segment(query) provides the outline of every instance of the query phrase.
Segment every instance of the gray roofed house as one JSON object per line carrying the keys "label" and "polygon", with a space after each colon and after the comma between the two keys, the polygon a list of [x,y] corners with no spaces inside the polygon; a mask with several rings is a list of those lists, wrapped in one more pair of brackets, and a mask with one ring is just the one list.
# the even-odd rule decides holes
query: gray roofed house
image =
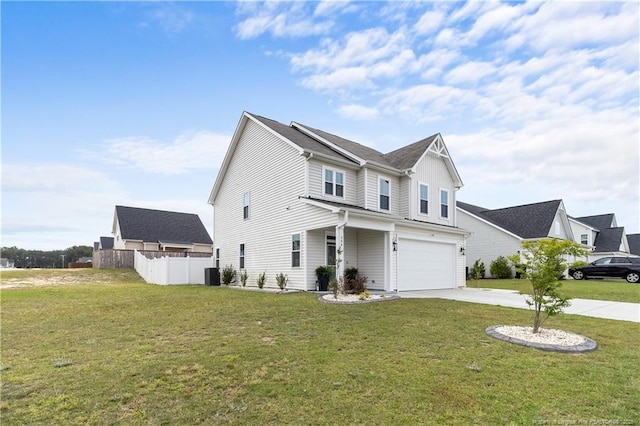
{"label": "gray roofed house", "polygon": [[114,237],[110,237],[102,236],[100,239],[99,245],[99,249],[112,249],[114,245]]}
{"label": "gray roofed house", "polygon": [[595,215],[571,218],[579,223],[585,224],[593,228],[594,235],[592,244],[592,252],[589,259],[593,260],[601,257],[612,256],[625,256],[632,253],[629,240],[623,227],[618,227],[614,212],[605,214]]}
{"label": "gray roofed house", "polygon": [[522,241],[535,240],[548,237],[573,240],[573,235],[567,214],[562,200],[551,200],[543,202],[493,209],[462,202],[457,202],[458,222],[460,226],[473,232],[466,242],[467,266],[471,267],[478,258],[484,263],[488,274],[490,263],[500,256],[506,257],[515,254],[521,250]]}
{"label": "gray roofed house", "polygon": [[112,231],[114,235],[113,249],[128,249],[187,252],[212,252],[212,240],[198,215],[193,214],[124,206],[115,206],[114,218]]}
{"label": "gray roofed house", "polygon": [[596,215],[580,217],[574,218],[581,222],[585,223],[598,229],[613,228],[617,226],[614,213],[610,213],[606,214]]}
{"label": "gray roofed house", "polygon": [[264,273],[271,277],[282,272],[288,276],[288,289],[316,290],[315,268],[322,265],[334,266],[339,277],[345,267],[356,267],[363,276],[368,276],[368,289],[396,291],[436,288],[454,288],[465,285],[463,250],[464,238],[468,233],[456,225],[455,194],[463,184],[440,134],[436,134],[385,154],[375,149],[332,133],[292,121],[288,125],[244,111],[237,126],[209,197],[214,210],[215,264],[232,266],[253,276]]}

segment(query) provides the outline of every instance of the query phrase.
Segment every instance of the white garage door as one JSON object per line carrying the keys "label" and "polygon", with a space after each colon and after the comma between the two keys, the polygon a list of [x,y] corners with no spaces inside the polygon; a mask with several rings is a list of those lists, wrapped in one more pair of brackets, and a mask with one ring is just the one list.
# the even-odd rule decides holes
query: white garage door
{"label": "white garage door", "polygon": [[455,288],[456,276],[455,260],[456,246],[452,244],[429,242],[407,239],[400,239],[398,246],[398,287],[399,291]]}

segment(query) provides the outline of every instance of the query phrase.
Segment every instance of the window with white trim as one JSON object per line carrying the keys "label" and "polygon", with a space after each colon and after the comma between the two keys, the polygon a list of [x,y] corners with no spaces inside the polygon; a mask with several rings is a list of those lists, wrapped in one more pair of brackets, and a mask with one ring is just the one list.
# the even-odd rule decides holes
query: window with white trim
{"label": "window with white trim", "polygon": [[216,248],[215,263],[215,267],[218,268],[220,267],[220,248]]}
{"label": "window with white trim", "polygon": [[440,193],[440,217],[443,218],[448,218],[449,216],[449,191],[441,188]]}
{"label": "window with white trim", "polygon": [[337,197],[344,198],[345,178],[344,172],[324,167],[324,187],[323,191],[324,195],[336,196]]}
{"label": "window with white trim", "polygon": [[390,207],[390,181],[385,178],[379,178],[379,183],[378,187],[379,191],[379,210],[389,211]]}
{"label": "window with white trim", "polygon": [[243,243],[244,244],[240,244],[240,248],[239,267],[240,269],[244,269],[245,267],[245,244]]}
{"label": "window with white trim", "polygon": [[581,244],[586,245],[588,245],[588,234],[581,234]]}
{"label": "window with white trim", "polygon": [[560,222],[556,220],[555,223],[555,235],[560,235]]}
{"label": "window with white trim", "polygon": [[292,253],[291,257],[292,261],[291,266],[294,267],[300,267],[301,245],[301,234],[292,234]]}
{"label": "window with white trim", "polygon": [[249,218],[249,209],[250,197],[249,192],[245,192],[243,196],[243,217],[245,220]]}
{"label": "window with white trim", "polygon": [[420,183],[419,184],[419,213],[421,214],[428,215],[428,185]]}

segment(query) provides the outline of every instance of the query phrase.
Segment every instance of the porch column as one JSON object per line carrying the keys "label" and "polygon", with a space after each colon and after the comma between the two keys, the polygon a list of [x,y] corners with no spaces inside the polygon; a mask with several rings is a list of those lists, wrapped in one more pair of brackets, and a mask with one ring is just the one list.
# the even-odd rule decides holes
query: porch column
{"label": "porch column", "polygon": [[340,280],[340,278],[344,276],[345,253],[344,252],[344,230],[345,224],[340,225],[336,226],[336,279]]}

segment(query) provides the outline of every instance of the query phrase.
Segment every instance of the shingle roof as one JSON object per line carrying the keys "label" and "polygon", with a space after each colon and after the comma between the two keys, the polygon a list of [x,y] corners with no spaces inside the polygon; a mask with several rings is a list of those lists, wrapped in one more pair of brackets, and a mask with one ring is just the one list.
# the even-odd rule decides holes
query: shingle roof
{"label": "shingle roof", "polygon": [[589,216],[575,218],[575,219],[588,225],[598,229],[602,229],[611,228],[613,223],[614,216],[613,212],[608,214],[605,214]]}
{"label": "shingle roof", "polygon": [[595,247],[594,252],[611,252],[620,251],[620,248],[622,240],[624,229],[623,227],[618,227],[614,228],[607,228],[601,229],[596,238],[594,243]]}
{"label": "shingle roof", "polygon": [[413,167],[436,138],[439,134],[434,134],[434,135],[414,143],[391,152],[384,155],[385,159],[391,163],[395,167],[402,170]]}
{"label": "shingle roof", "polygon": [[630,234],[626,236],[629,244],[630,253],[638,255],[640,255],[640,234]]}
{"label": "shingle roof", "polygon": [[283,136],[293,143],[306,150],[335,157],[342,160],[352,161],[351,159],[310,137],[294,127],[288,126],[278,122],[255,114],[250,114],[263,124],[270,128],[277,133]]}
{"label": "shingle roof", "polygon": [[188,244],[200,243],[205,244],[212,244],[212,240],[199,217],[195,214],[174,212],[123,206],[116,206],[116,214],[122,238],[132,240],[141,240],[147,242],[164,242]]}
{"label": "shingle roof", "polygon": [[102,236],[104,237],[100,237],[100,245],[102,249],[112,249],[114,245],[114,238],[112,237],[106,237]]}
{"label": "shingle roof", "polygon": [[522,238],[542,238],[548,236],[554,221],[555,217],[562,200],[553,200],[544,202],[491,210],[461,202],[457,202],[457,206]]}

